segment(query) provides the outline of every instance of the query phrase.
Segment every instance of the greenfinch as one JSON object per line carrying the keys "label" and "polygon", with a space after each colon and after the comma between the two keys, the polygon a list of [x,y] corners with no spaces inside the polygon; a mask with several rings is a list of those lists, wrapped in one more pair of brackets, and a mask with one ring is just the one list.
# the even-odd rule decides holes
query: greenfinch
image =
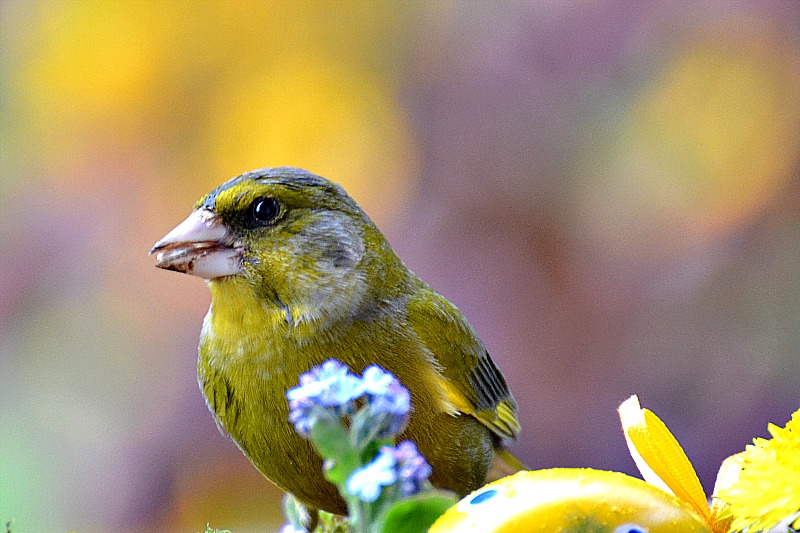
{"label": "greenfinch", "polygon": [[358,373],[374,363],[393,373],[410,392],[412,407],[410,423],[400,438],[413,440],[432,467],[432,484],[465,495],[485,483],[492,460],[508,473],[522,467],[502,445],[519,434],[517,407],[504,378],[477,335],[458,309],[416,276],[399,259],[375,224],[341,186],[299,168],[285,167],[251,171],[226,182],[198,201],[191,215],[155,244],[156,266],[205,278],[211,292],[211,305],[203,323],[199,349],[198,382],[218,426],[230,435],[257,469],[271,481],[309,507],[344,515],[347,508],[336,487],[324,479],[321,460],[310,443],[296,433],[288,420],[287,389],[297,385],[300,374],[334,357]]}

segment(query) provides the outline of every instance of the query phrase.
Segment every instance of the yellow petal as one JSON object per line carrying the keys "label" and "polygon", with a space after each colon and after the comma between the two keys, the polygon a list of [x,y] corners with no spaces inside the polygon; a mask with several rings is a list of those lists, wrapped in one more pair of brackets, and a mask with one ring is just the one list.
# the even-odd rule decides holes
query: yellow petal
{"label": "yellow petal", "polygon": [[700,515],[711,523],[711,518],[706,496],[695,470],[678,442],[666,426],[654,413],[640,407],[638,397],[634,395],[620,406],[619,413],[628,447],[644,479],[650,483],[666,490],[688,504]]}
{"label": "yellow petal", "polygon": [[711,514],[716,523],[720,523],[720,527],[724,527],[724,531],[728,530],[733,518],[730,513],[725,511],[727,504],[717,496],[722,492],[728,490],[738,482],[745,459],[744,453],[741,452],[730,456],[724,460],[718,472],[713,493],[711,509]]}

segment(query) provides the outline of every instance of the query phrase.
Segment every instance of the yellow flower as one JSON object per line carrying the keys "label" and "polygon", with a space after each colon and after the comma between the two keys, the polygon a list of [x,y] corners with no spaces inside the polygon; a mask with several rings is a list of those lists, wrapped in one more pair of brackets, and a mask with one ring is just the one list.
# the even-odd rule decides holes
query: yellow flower
{"label": "yellow flower", "polygon": [[779,526],[775,531],[785,531],[790,524],[796,529],[800,524],[800,410],[796,411],[784,429],[771,423],[768,427],[772,439],[757,438],[744,452],[732,456],[725,460],[718,474],[711,509],[693,467],[675,438],[661,420],[651,411],[641,408],[637,397],[633,396],[620,406],[619,411],[627,443],[635,462],[645,480],[676,496],[691,507],[705,520],[715,533],[726,533],[730,531],[767,531]]}
{"label": "yellow flower", "polygon": [[721,472],[725,471],[726,481],[716,488],[715,497],[726,504],[719,516],[733,518],[731,530],[766,531],[783,522],[787,525],[794,518],[793,528],[800,528],[800,483],[800,410],[797,410],[784,428],[771,424],[767,427],[773,439],[758,438],[742,452],[731,457],[724,463]]}
{"label": "yellow flower", "polygon": [[725,533],[736,531],[778,533],[800,526],[800,409],[784,429],[770,424],[769,429],[772,439],[757,438],[745,451],[728,458],[720,468],[711,505],[691,463],[680,445],[664,423],[652,412],[641,407],[635,395],[620,405],[619,412],[628,448],[646,483],[620,473],[585,469],[554,469],[521,472],[480,488],[447,511],[430,530],[438,533],[467,530],[514,532],[583,530],[595,524],[603,524],[602,531],[637,531],[698,531]]}

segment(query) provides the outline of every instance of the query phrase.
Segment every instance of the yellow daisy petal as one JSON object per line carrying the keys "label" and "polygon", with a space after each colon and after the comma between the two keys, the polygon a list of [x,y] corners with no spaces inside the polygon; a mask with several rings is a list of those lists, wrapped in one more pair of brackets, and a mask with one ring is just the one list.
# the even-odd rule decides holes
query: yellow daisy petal
{"label": "yellow daisy petal", "polygon": [[706,496],[694,468],[678,442],[663,422],[651,411],[641,408],[638,397],[634,395],[620,406],[619,413],[628,447],[641,473],[645,480],[675,495],[690,506],[710,523],[711,517]]}

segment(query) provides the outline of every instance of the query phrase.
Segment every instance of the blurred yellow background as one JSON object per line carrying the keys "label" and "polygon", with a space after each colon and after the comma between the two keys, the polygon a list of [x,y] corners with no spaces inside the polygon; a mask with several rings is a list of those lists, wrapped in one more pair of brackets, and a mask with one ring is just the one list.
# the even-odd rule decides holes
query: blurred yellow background
{"label": "blurred yellow background", "polygon": [[697,1],[679,11],[672,2],[463,2],[49,1],[0,1],[0,522],[15,518],[15,531],[202,531],[207,523],[239,532],[275,530],[281,523],[278,493],[217,430],[195,384],[196,344],[210,297],[200,280],[156,270],[147,252],[154,242],[186,216],[198,196],[243,171],[269,166],[301,166],[343,184],[378,224],[410,267],[464,310],[506,375],[522,409],[523,436],[513,449],[532,467],[585,466],[634,472],[614,409],[634,392],[674,430],[710,491],[718,465],[774,422],[784,424],[800,402],[800,4],[792,0]]}

